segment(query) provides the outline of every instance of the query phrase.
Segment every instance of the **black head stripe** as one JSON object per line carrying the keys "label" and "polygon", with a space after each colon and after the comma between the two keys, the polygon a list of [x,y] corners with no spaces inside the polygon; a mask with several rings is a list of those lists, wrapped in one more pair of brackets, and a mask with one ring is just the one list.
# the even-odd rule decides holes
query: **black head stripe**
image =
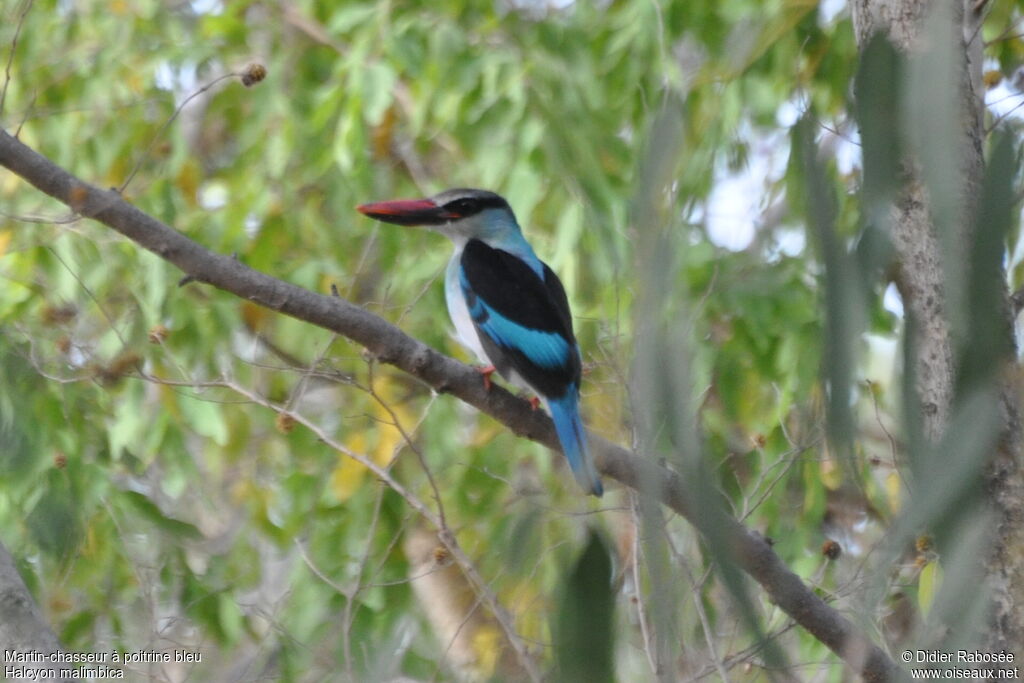
{"label": "black head stripe", "polygon": [[490,208],[510,208],[506,200],[498,194],[484,190],[461,188],[446,191],[434,197],[434,201],[451,213],[464,217],[471,216]]}

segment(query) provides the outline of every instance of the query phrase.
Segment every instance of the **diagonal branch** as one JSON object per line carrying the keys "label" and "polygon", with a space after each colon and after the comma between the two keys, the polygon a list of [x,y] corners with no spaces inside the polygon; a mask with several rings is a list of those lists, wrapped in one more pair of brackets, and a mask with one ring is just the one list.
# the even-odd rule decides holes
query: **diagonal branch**
{"label": "diagonal branch", "polygon": [[[558,443],[550,418],[498,386],[486,391],[473,369],[413,339],[391,323],[339,297],[318,294],[258,272],[227,256],[216,254],[123,200],[117,192],[102,190],[79,179],[0,130],[0,164],[80,214],[104,224],[180,268],[190,280],[203,282],[268,308],[343,335],[362,346],[379,359],[408,373],[439,392],[449,393],[503,423],[515,433],[557,450]],[[713,528],[719,542],[730,548],[737,564],[764,588],[770,600],[869,681],[894,681],[902,676],[893,661],[849,621],[817,595],[782,562],[765,539],[730,516],[709,523],[706,510],[696,510],[678,474],[591,433],[590,440],[601,473],[647,495],[651,495],[701,529]]]}

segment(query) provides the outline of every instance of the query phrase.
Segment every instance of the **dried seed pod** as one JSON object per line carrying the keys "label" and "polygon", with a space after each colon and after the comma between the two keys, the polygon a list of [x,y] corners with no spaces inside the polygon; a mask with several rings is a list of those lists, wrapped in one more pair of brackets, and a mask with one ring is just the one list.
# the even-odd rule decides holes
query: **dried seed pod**
{"label": "dried seed pod", "polygon": [[164,342],[169,335],[169,331],[167,327],[161,324],[157,324],[148,331],[148,339],[151,344],[160,344]]}
{"label": "dried seed pod", "polygon": [[290,433],[294,428],[296,424],[296,420],[292,415],[282,412],[277,414],[275,425],[278,431],[284,434]]}
{"label": "dried seed pod", "polygon": [[248,65],[241,75],[241,81],[244,86],[249,87],[265,79],[267,75],[267,68],[261,64],[253,63]]}

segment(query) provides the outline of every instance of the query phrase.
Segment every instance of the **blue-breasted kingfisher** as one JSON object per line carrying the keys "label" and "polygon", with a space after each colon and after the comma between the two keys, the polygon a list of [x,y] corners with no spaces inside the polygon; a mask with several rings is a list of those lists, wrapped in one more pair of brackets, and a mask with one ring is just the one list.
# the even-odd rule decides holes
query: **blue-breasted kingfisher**
{"label": "blue-breasted kingfisher", "polygon": [[476,189],[451,189],[429,198],[378,202],[359,205],[356,210],[376,220],[406,226],[422,226],[448,236],[456,246],[445,274],[446,304],[459,341],[488,366],[482,372],[499,372],[508,382],[534,392],[546,406],[554,422],[558,439],[576,480],[586,492],[600,497],[604,489],[588,448],[585,429],[580,416],[581,356],[575,336],[567,295],[561,282],[552,270],[538,258],[524,236],[509,203],[497,193]]}

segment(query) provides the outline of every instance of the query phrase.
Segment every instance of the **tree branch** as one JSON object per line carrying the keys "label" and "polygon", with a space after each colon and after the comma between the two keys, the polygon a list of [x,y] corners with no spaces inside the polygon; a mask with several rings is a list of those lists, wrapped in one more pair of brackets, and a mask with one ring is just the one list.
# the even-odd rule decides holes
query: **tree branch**
{"label": "tree branch", "polygon": [[[362,346],[379,359],[414,376],[438,392],[449,393],[503,423],[516,434],[558,450],[558,442],[549,417],[498,386],[486,391],[475,370],[426,346],[383,319],[339,297],[321,295],[257,272],[232,258],[212,252],[123,200],[116,191],[104,191],[80,180],[6,133],[0,130],[0,164],[80,214],[104,224],[180,268],[192,280],[203,282],[268,308],[343,335]],[[661,501],[700,529],[715,529],[716,541],[731,549],[736,563],[764,588],[770,600],[869,681],[890,681],[902,676],[893,661],[835,609],[829,606],[780,560],[766,540],[731,517],[716,520],[709,526],[706,511],[696,511],[678,474],[591,433],[590,441],[600,473]]]}

